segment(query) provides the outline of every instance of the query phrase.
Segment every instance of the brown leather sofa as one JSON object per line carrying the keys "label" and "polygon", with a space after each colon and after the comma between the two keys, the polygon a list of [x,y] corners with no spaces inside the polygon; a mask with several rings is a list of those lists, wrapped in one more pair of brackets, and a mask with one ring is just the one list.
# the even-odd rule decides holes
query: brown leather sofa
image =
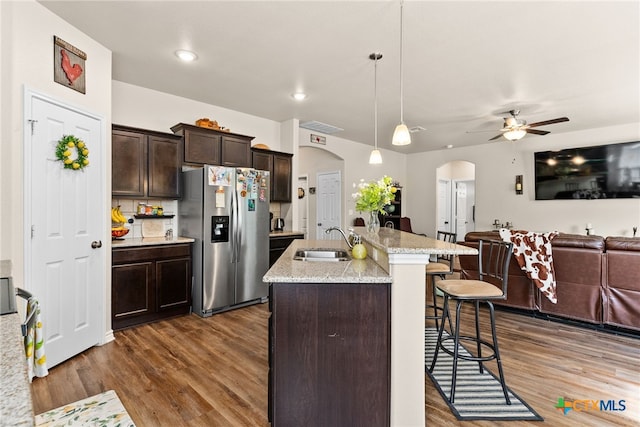
{"label": "brown leather sofa", "polygon": [[605,277],[603,289],[604,308],[603,317],[604,324],[640,330],[640,238],[607,237],[605,241],[606,250],[604,260],[604,269]]}
{"label": "brown leather sofa", "polygon": [[[609,237],[576,235],[561,233],[551,241],[552,247],[557,286],[556,290],[558,302],[554,304],[538,291],[535,286],[512,258],[510,266],[506,301],[495,301],[495,304],[528,311],[602,326],[607,325],[640,331],[640,238]],[[478,278],[477,256],[459,256],[460,274],[465,278]],[[500,239],[498,231],[469,232],[461,244],[476,247],[479,239]]]}

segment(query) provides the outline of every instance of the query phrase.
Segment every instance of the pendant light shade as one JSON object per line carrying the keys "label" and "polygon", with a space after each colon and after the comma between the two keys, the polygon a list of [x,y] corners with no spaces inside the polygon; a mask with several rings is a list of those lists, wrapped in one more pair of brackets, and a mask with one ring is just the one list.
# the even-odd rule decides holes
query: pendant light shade
{"label": "pendant light shade", "polygon": [[380,151],[377,149],[373,149],[375,150],[372,150],[370,155],[369,164],[380,164],[382,163],[382,159]]}
{"label": "pendant light shade", "polygon": [[400,123],[400,124],[396,126],[393,136],[392,141],[392,145],[409,145],[411,142],[411,138],[410,133],[407,127],[404,123]]}
{"label": "pendant light shade", "polygon": [[400,124],[396,127],[392,139],[392,145],[407,145],[411,143],[411,136],[408,129],[403,120],[403,1],[401,0],[400,3]]}
{"label": "pendant light shade", "polygon": [[370,155],[369,164],[382,164],[382,157],[377,145],[377,80],[377,64],[378,60],[382,58],[382,54],[377,52],[370,54],[369,58],[374,61],[374,148]]}

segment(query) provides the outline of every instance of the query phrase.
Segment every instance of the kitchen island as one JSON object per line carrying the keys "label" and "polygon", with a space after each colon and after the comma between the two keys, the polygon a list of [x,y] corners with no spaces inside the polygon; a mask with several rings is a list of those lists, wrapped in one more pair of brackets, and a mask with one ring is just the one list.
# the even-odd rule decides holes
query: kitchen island
{"label": "kitchen island", "polygon": [[[383,228],[376,234],[368,234],[365,227],[356,227],[355,231],[361,235],[369,254],[366,261],[355,263],[358,271],[354,267],[354,261],[326,262],[294,261],[293,256],[297,248],[324,247],[347,247],[343,241],[322,241],[296,240],[264,277],[264,281],[273,284],[285,284],[291,289],[296,283],[300,292],[304,292],[303,286],[311,284],[321,292],[330,292],[332,288],[322,288],[321,284],[339,283],[345,285],[333,291],[342,291],[350,284],[362,285],[368,283],[375,287],[386,287],[390,289],[388,306],[380,305],[374,313],[385,311],[389,319],[390,336],[388,351],[390,356],[388,418],[384,425],[399,426],[420,426],[425,424],[424,356],[425,268],[431,254],[478,254],[475,249],[396,230]],[[331,394],[353,394],[360,399],[368,399],[355,382],[352,389],[327,389],[318,391]],[[331,306],[318,306],[317,317],[340,317],[341,311],[334,312]],[[288,402],[291,408],[298,404],[310,406],[312,401]],[[287,372],[271,372],[273,382],[278,383],[278,376]],[[271,301],[272,307],[280,307],[277,293]],[[351,424],[355,425],[363,421],[358,419],[351,419]],[[270,345],[270,351],[277,352],[279,347]],[[376,317],[376,321],[384,327],[383,319]],[[318,330],[308,329],[310,335]],[[380,364],[379,369],[385,372],[385,367]],[[320,425],[314,420],[309,425]],[[270,394],[270,404],[275,399]],[[357,311],[356,317],[364,315]],[[385,336],[377,336],[383,340]]]}

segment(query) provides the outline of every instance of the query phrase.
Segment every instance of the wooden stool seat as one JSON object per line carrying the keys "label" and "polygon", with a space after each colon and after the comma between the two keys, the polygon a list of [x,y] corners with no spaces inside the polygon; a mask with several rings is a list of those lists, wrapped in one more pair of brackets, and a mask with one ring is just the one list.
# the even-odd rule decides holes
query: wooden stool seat
{"label": "wooden stool seat", "polygon": [[489,283],[478,280],[441,280],[437,282],[438,289],[449,294],[450,297],[460,299],[479,299],[483,300],[488,299],[504,299],[504,294],[501,289]]}
{"label": "wooden stool seat", "polygon": [[426,273],[429,274],[443,273],[444,274],[451,274],[451,269],[450,265],[443,263],[437,262],[433,262],[435,263],[430,263],[426,265]]}

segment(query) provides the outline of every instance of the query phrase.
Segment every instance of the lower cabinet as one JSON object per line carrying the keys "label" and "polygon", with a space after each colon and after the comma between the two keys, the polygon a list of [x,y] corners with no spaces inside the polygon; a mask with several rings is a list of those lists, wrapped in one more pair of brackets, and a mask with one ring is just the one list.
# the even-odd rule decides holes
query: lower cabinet
{"label": "lower cabinet", "polygon": [[112,250],[112,328],[116,330],[190,312],[191,302],[191,244],[186,244],[117,248]]}
{"label": "lower cabinet", "polygon": [[294,239],[303,239],[305,234],[301,233],[300,234],[281,236],[270,236],[269,259],[269,267],[271,267],[285,251]]}
{"label": "lower cabinet", "polygon": [[275,283],[270,286],[269,355],[269,396],[268,415],[273,427],[288,426],[390,426],[390,285],[365,283]]}

